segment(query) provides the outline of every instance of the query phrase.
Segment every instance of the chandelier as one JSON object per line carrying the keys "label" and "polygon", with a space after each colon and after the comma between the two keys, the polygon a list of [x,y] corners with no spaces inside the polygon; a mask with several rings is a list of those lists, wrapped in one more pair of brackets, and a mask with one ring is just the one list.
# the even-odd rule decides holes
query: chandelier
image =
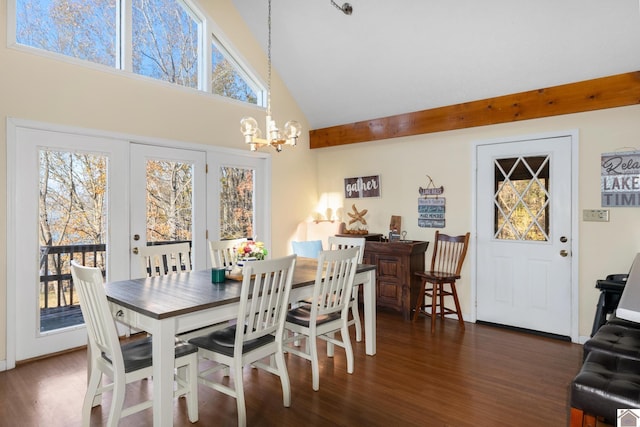
{"label": "chandelier", "polygon": [[268,7],[268,81],[265,136],[264,138],[256,120],[252,117],[245,117],[240,120],[241,130],[245,140],[245,143],[250,145],[252,152],[264,146],[270,146],[276,149],[277,153],[281,151],[284,145],[295,146],[298,138],[301,133],[301,126],[297,121],[291,120],[286,122],[282,131],[277,126],[275,120],[272,119],[271,110],[271,79],[272,71],[271,48],[271,0],[268,0]]}

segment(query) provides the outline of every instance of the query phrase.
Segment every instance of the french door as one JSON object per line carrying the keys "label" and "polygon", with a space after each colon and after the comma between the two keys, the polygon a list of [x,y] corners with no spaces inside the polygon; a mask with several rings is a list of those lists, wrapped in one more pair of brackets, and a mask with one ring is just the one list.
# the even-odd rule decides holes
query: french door
{"label": "french door", "polygon": [[558,136],[480,145],[476,147],[477,178],[476,201],[477,238],[476,245],[476,288],[477,320],[566,336],[572,336],[575,311],[572,270],[573,225],[572,194],[572,136]]}
{"label": "french door", "polygon": [[105,138],[17,127],[16,132],[15,157],[10,161],[15,189],[12,199],[13,207],[9,223],[14,224],[11,230],[16,235],[9,242],[15,241],[8,260],[8,289],[15,297],[14,302],[8,297],[8,305],[15,315],[15,356],[18,361],[79,346],[86,344],[86,332],[79,308],[77,296],[71,285],[69,263],[73,259],[102,268],[108,281],[128,277],[127,241],[121,231],[128,230],[128,212],[120,207],[127,205],[127,174],[114,173],[120,165],[128,164],[128,143]]}
{"label": "french door", "polygon": [[191,243],[191,261],[193,270],[206,268],[207,259],[206,232],[206,152],[138,144],[131,144],[131,165],[130,169],[131,183],[131,215],[130,219],[131,225],[130,233],[131,259],[130,263],[131,277],[140,277],[140,261],[136,249],[141,246],[187,241]]}

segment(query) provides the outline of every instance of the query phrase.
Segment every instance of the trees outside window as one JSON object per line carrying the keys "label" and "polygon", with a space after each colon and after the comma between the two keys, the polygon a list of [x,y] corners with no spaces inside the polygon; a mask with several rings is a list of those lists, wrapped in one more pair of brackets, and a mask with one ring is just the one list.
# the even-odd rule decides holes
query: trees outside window
{"label": "trees outside window", "polygon": [[254,237],[254,180],[255,170],[244,168],[222,166],[220,169],[220,233],[221,239],[249,238]]}
{"label": "trees outside window", "polygon": [[[16,43],[50,52],[132,72],[137,74],[191,88],[206,91],[253,104],[263,103],[264,87],[251,78],[237,59],[224,48],[215,35],[204,33],[205,16],[183,0],[7,0],[16,4],[15,29]],[[211,76],[209,81],[200,81],[199,76]]]}

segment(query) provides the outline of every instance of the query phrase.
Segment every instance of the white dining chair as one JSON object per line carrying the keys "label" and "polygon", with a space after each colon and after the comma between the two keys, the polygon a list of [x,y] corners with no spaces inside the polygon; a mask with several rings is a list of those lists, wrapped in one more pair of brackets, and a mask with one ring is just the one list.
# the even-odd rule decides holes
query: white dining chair
{"label": "white dining chair", "polygon": [[175,243],[158,245],[144,246],[138,248],[138,254],[140,257],[140,262],[141,268],[140,273],[140,277],[164,276],[164,275],[191,271],[191,250],[189,242],[183,242],[179,243]]}
{"label": "white dining chair", "polygon": [[[216,362],[215,366],[209,368],[210,362],[206,363],[207,368],[198,373],[199,383],[236,398],[239,427],[246,427],[246,413],[243,382],[243,367],[248,365],[265,370],[280,377],[283,394],[283,403],[285,407],[290,407],[290,383],[283,350],[284,325],[289,304],[289,299],[296,259],[296,254],[278,259],[248,262],[244,264],[237,320],[235,324],[219,331],[193,338],[189,342],[197,346],[199,357],[208,361]],[[233,374],[233,387],[227,382],[215,381],[211,374],[228,368]],[[274,356],[275,366],[262,360]]]}
{"label": "white dining chair", "polygon": [[[353,248],[320,252],[313,292],[312,302],[309,306],[303,305],[292,309],[288,312],[285,327],[288,333],[285,339],[287,352],[304,358],[311,361],[312,369],[312,387],[314,391],[319,390],[319,369],[317,339],[327,340],[327,353],[329,357],[333,356],[333,346],[337,345],[345,349],[347,364],[347,372],[351,374],[354,369],[354,357],[349,335],[349,303],[352,298],[353,285],[359,257],[359,248]],[[300,340],[306,340],[305,346],[300,345]],[[334,336],[339,330],[340,340]]]}
{"label": "white dining chair", "polygon": [[241,243],[246,242],[247,238],[238,238],[240,239],[235,239],[215,241],[209,241],[209,249],[212,267],[215,268],[224,268],[231,270],[236,267],[237,259],[235,251]]}
{"label": "white dining chair", "polygon": [[[359,247],[360,249],[358,263],[362,265],[365,247],[366,239],[362,237],[354,237],[328,236],[328,249],[331,250],[344,249],[354,247]],[[357,342],[362,342],[362,325],[359,312],[359,283],[355,283],[353,289],[353,297],[349,304],[351,310],[352,318],[349,322],[349,325],[355,325],[356,337]]]}
{"label": "white dining chair", "polygon": [[[71,269],[74,286],[78,294],[81,309],[88,333],[89,347],[89,380],[82,408],[82,426],[90,426],[91,409],[106,390],[112,390],[112,396],[108,419],[108,426],[113,427],[117,426],[121,418],[151,407],[152,401],[146,401],[124,408],[125,392],[126,384],[152,377],[152,338],[148,337],[120,345],[115,325],[106,296],[101,272],[99,268],[82,266],[72,260]],[[198,422],[197,369],[197,347],[182,341],[177,341],[175,349],[175,370],[177,368],[175,396],[185,396],[187,400],[188,416],[191,422]],[[111,379],[111,383],[103,385],[103,374]]]}

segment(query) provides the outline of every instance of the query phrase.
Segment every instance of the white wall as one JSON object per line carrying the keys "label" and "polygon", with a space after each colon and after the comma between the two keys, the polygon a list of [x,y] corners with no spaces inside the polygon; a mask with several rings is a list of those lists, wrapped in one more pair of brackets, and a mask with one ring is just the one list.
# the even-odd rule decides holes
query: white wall
{"label": "white wall", "polygon": [[[400,215],[408,239],[432,241],[435,229],[417,227],[417,209],[418,187],[427,187],[429,175],[437,186],[444,185],[446,201],[446,228],[442,231],[449,234],[461,234],[472,229],[472,187],[473,179],[471,167],[473,142],[499,138],[578,129],[579,133],[579,264],[579,332],[581,336],[589,336],[599,294],[595,287],[595,282],[610,273],[627,273],[636,252],[640,252],[640,208],[610,208],[610,222],[582,222],[582,209],[600,209],[600,153],[616,151],[624,147],[640,147],[640,105],[571,115],[379,141],[318,150],[318,195],[337,194],[338,200],[333,208],[342,208],[346,212],[342,220],[348,220],[346,213],[354,202],[359,210],[368,209],[367,220],[370,232],[387,233],[391,215]],[[381,175],[381,198],[345,199],[343,195],[343,178]],[[463,312],[471,312],[470,269],[470,257],[466,261],[458,291],[460,295]],[[431,259],[431,251],[427,250],[427,260]]]}

